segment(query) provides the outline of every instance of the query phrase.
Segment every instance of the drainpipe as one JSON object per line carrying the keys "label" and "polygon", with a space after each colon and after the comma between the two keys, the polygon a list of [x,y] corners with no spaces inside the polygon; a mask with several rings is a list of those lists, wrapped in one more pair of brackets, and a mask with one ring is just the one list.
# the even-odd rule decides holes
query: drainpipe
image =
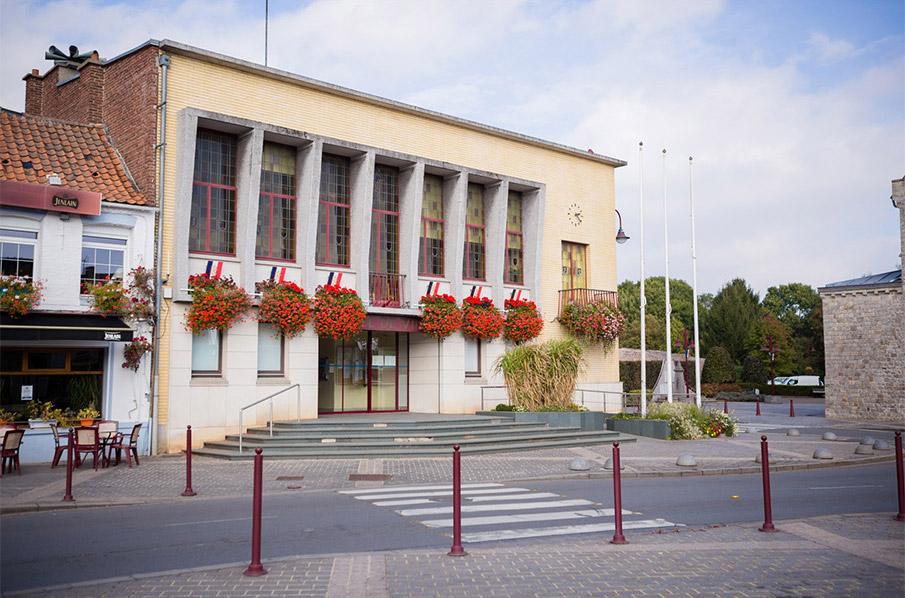
{"label": "drainpipe", "polygon": [[157,255],[155,294],[155,345],[154,366],[152,376],[154,384],[151,430],[151,454],[158,455],[159,437],[158,424],[159,420],[160,384],[159,366],[160,356],[161,322],[162,287],[165,282],[162,271],[163,214],[166,134],[167,74],[167,69],[170,64],[170,57],[164,53],[158,56],[158,66],[161,70],[161,100],[157,107],[160,126],[160,140],[157,145],[159,169],[158,180],[157,207],[157,237],[156,241]]}

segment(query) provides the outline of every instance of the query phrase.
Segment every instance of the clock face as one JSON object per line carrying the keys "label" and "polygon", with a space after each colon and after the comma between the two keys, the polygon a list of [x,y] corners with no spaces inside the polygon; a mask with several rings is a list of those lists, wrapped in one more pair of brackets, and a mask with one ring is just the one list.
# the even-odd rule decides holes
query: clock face
{"label": "clock face", "polygon": [[578,203],[574,203],[569,206],[568,215],[570,220],[575,227],[579,226],[582,222],[583,217],[581,208]]}

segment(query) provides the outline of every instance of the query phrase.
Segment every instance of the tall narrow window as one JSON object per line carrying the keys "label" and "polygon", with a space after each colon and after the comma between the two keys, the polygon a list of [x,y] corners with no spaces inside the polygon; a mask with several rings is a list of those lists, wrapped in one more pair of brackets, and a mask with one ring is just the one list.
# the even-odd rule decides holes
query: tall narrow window
{"label": "tall narrow window", "polygon": [[89,288],[108,279],[117,279],[122,280],[124,271],[124,258],[127,241],[123,239],[115,239],[95,236],[83,235],[81,266],[81,294],[87,293]]}
{"label": "tall narrow window", "polygon": [[485,239],[484,204],[484,186],[469,182],[467,192],[465,243],[463,274],[463,278],[483,281],[485,277],[484,247]]}
{"label": "tall narrow window", "polygon": [[236,136],[199,129],[196,140],[195,159],[189,237],[189,251],[231,255],[235,255],[236,223],[236,165],[237,143]]}
{"label": "tall narrow window", "polygon": [[564,242],[562,244],[562,287],[564,290],[575,289],[582,289],[587,288],[586,259],[586,255],[587,245]]}
{"label": "tall narrow window", "polygon": [[271,377],[283,375],[284,352],[284,338],[278,329],[274,329],[269,323],[259,323],[258,328],[258,363],[257,368],[259,377]]}
{"label": "tall narrow window", "polygon": [[426,174],[424,178],[421,220],[421,232],[419,252],[419,275],[443,276],[444,272],[444,234],[442,180],[440,176]]}
{"label": "tall narrow window", "polygon": [[350,180],[350,159],[341,156],[323,155],[322,160],[319,202],[318,225],[318,233],[316,251],[316,263],[326,265],[349,266],[350,207],[351,199]]}
{"label": "tall narrow window", "polygon": [[522,197],[520,193],[510,190],[508,195],[507,216],[505,283],[524,284],[523,262],[522,202]]}
{"label": "tall narrow window", "polygon": [[375,171],[372,211],[372,222],[370,252],[370,267],[372,273],[397,274],[399,257],[398,228],[399,213],[398,184],[398,169],[389,166],[377,165]]}
{"label": "tall narrow window", "polygon": [[465,338],[465,376],[481,376],[481,343],[479,339]]}
{"label": "tall narrow window", "polygon": [[206,377],[220,376],[222,367],[222,357],[221,334],[219,330],[213,329],[207,329],[192,335],[192,353],[191,360],[193,376]]}
{"label": "tall narrow window", "polygon": [[256,257],[279,260],[295,260],[296,223],[296,154],[294,148],[272,143],[264,143],[262,158],[261,185],[259,198],[258,221],[256,244]]}
{"label": "tall narrow window", "polygon": [[35,247],[37,240],[37,232],[1,228],[0,233],[0,257],[2,257],[2,275],[28,277],[32,277],[34,269]]}

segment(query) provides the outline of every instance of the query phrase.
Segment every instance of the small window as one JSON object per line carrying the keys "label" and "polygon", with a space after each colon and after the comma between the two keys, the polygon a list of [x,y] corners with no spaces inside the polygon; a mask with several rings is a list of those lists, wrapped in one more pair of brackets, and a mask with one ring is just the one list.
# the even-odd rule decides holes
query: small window
{"label": "small window", "polygon": [[465,372],[466,376],[481,376],[481,344],[479,339],[465,338]]}
{"label": "small window", "polygon": [[208,376],[219,376],[221,372],[222,353],[221,333],[217,330],[208,329],[192,336],[192,375],[201,377]]}
{"label": "small window", "polygon": [[32,277],[34,270],[35,247],[38,233],[13,229],[1,228],[0,233],[0,257],[2,257],[2,275],[11,276]]}
{"label": "small window", "polygon": [[122,280],[124,271],[125,249],[127,241],[123,239],[116,239],[97,236],[84,235],[82,245],[81,268],[81,293],[86,294],[91,286],[110,280],[118,279]]}
{"label": "small window", "polygon": [[259,377],[279,376],[283,376],[284,350],[284,337],[270,325],[265,323],[259,323],[258,330],[258,363],[257,368]]}

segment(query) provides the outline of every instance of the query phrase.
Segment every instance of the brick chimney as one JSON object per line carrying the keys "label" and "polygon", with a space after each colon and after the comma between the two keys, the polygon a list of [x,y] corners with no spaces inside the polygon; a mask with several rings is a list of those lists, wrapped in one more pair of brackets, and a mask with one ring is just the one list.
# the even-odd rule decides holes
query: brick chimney
{"label": "brick chimney", "polygon": [[24,76],[23,79],[26,83],[25,108],[25,113],[37,116],[43,116],[43,102],[44,98],[43,89],[43,78],[39,73],[39,69],[32,69],[31,73]]}

